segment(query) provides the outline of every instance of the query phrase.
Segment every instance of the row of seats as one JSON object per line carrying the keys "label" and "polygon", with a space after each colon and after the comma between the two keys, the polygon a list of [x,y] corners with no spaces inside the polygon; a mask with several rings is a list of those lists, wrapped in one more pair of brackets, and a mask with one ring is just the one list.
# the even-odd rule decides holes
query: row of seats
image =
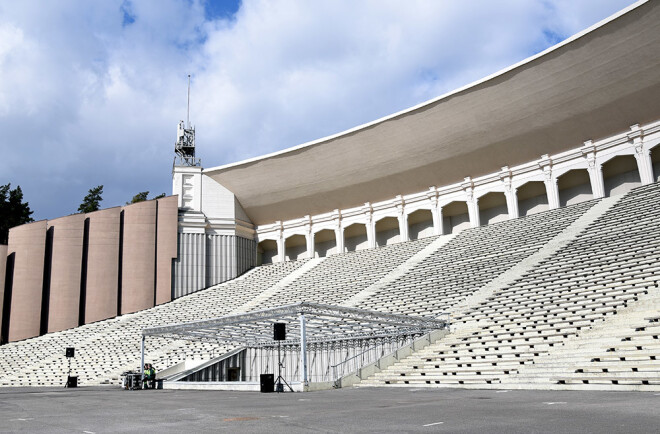
{"label": "row of seats", "polygon": [[[640,307],[636,300],[655,297],[660,279],[660,226],[657,219],[660,200],[660,183],[634,189],[565,247],[539,264],[512,284],[475,306],[460,313],[454,318],[458,331],[369,379],[365,384],[476,385],[480,387],[495,384],[519,383],[520,372],[536,372],[534,365],[541,359],[551,357],[568,341],[578,338],[591,328],[630,306]],[[658,377],[658,367],[647,365],[631,376],[641,384],[652,384]],[[610,352],[627,351],[638,347],[632,343],[633,336],[619,344],[617,335],[612,334],[602,338],[618,344],[612,346]],[[591,381],[584,378],[588,370],[546,381],[556,384],[568,384],[577,381]],[[649,345],[641,347],[650,355],[658,350],[652,331],[645,339],[652,339]]]}

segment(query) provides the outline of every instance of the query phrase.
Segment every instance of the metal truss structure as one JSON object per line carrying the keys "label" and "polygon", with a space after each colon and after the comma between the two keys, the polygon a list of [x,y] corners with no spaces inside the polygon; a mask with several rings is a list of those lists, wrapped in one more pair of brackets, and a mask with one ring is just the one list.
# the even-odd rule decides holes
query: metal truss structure
{"label": "metal truss structure", "polygon": [[308,344],[389,337],[420,334],[449,327],[448,314],[445,319],[418,317],[337,306],[304,302],[212,319],[142,329],[142,357],[144,361],[144,341],[147,336],[157,336],[176,339],[208,340],[213,342],[256,347],[273,346],[273,323],[282,322],[287,324],[287,338],[282,344],[301,345],[301,364],[304,374],[301,380],[306,383],[306,349]]}

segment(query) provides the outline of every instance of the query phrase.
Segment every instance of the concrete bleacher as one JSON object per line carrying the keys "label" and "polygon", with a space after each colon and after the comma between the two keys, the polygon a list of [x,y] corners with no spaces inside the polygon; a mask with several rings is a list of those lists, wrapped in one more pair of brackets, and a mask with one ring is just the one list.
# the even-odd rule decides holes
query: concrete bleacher
{"label": "concrete bleacher", "polygon": [[[649,325],[636,323],[631,331],[613,320],[618,313],[632,309],[634,315],[641,308],[645,315],[658,312],[657,305],[648,304],[658,300],[658,283],[660,279],[660,227],[658,220],[660,185],[656,183],[635,189],[623,197],[570,243],[511,284],[477,304],[455,313],[454,321],[455,333],[364,381],[363,385],[422,385],[464,387],[504,387],[569,388],[573,384],[618,386],[631,385],[640,388],[657,386],[660,372],[653,358],[659,352],[657,336]],[[573,370],[573,359],[561,359],[561,349],[568,341],[573,345],[595,345],[589,357]],[[594,372],[603,361],[611,362],[633,354],[638,355],[623,367],[619,364],[605,372]],[[589,331],[599,326],[603,328],[597,339],[590,338]],[[572,357],[583,351],[569,350],[565,354]],[[643,310],[652,305],[650,312]]]}
{"label": "concrete bleacher", "polygon": [[[658,377],[658,307],[647,303],[656,299],[660,277],[660,233],[656,210],[660,201],[660,183],[638,188],[618,199],[594,200],[464,231],[454,236],[437,236],[366,250],[336,255],[324,259],[302,260],[258,267],[235,280],[203,290],[147,310],[0,347],[0,385],[62,385],[68,368],[63,349],[70,346],[77,350],[71,367],[82,385],[118,382],[121,372],[139,367],[140,335],[142,328],[211,318],[302,301],[309,301],[422,316],[435,316],[447,311],[452,312],[452,334],[368,379],[362,385],[420,385],[466,387],[585,387],[614,386],[654,387]],[[222,354],[232,348],[214,343],[151,338],[146,341],[147,358],[160,371],[188,359],[208,359]],[[590,348],[579,361],[570,350],[562,356],[560,348]],[[510,281],[501,277],[518,268],[524,272]],[[626,312],[631,320],[618,326],[613,321]],[[642,299],[650,309],[640,309]],[[604,331],[594,339],[600,326]]]}
{"label": "concrete bleacher", "polygon": [[417,265],[415,269],[389,284],[376,294],[358,305],[362,308],[415,315],[434,316],[448,310],[478,289],[514,265],[538,250],[551,239],[567,227],[594,205],[595,201],[589,201],[569,207],[548,211],[523,218],[501,222],[465,231],[457,236],[441,249],[435,252]]}
{"label": "concrete bleacher", "polygon": [[[73,372],[78,375],[80,384],[95,384],[119,381],[119,376],[124,370],[139,368],[140,350],[140,331],[146,327],[218,317],[230,312],[247,298],[254,297],[304,264],[304,260],[260,267],[233,281],[195,293],[147,310],[110,319],[64,331],[5,345],[0,348],[0,385],[60,385],[66,376],[68,367],[63,355],[66,347],[76,347],[76,356],[72,361]],[[151,359],[160,370],[189,358],[202,358],[210,356],[209,351],[219,350],[199,342],[168,341],[161,339],[149,339],[146,345],[146,352],[159,357]]]}

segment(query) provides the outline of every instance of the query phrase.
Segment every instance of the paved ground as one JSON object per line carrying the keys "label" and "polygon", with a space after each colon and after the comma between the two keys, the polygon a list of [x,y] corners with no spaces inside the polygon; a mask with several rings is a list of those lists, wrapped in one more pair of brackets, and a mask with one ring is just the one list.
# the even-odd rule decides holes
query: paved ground
{"label": "paved ground", "polygon": [[437,432],[521,433],[542,432],[563,433],[588,432],[611,433],[658,432],[660,425],[660,393],[636,392],[505,391],[485,390],[391,388],[348,389],[304,393],[264,394],[253,392],[179,391],[174,390],[124,391],[115,387],[88,387],[76,389],[33,388],[0,389],[0,432],[53,432],[92,433],[121,432],[210,432],[223,431],[256,432]]}

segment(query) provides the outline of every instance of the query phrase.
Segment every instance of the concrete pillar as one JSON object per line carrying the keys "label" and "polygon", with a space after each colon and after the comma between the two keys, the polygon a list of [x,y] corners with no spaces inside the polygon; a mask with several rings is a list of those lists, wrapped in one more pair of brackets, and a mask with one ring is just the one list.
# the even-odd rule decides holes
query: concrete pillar
{"label": "concrete pillar", "polygon": [[399,225],[399,229],[400,233],[399,234],[400,242],[409,241],[409,237],[408,218],[407,214],[405,212],[405,205],[401,196],[397,196],[397,200],[400,202],[396,205],[397,209],[397,216]]}
{"label": "concrete pillar", "polygon": [[8,245],[0,245],[0,326],[2,323],[2,307],[4,302],[5,280],[6,265],[8,250]]}
{"label": "concrete pillar", "polygon": [[310,231],[312,230],[308,230],[305,235],[306,241],[307,253],[307,257],[311,259],[312,258],[314,258],[314,241],[315,235]]}
{"label": "concrete pillar", "polygon": [[601,198],[605,196],[604,189],[604,182],[602,172],[602,164],[596,162],[595,155],[590,155],[588,158],[588,171],[592,193],[594,198]]}
{"label": "concrete pillar", "polygon": [[81,289],[81,265],[83,257],[83,241],[85,218],[85,214],[76,214],[49,221],[48,226],[53,229],[52,250],[48,326],[47,330],[49,333],[77,327],[79,323],[79,316]]}
{"label": "concrete pillar", "polygon": [[442,235],[443,232],[442,227],[442,208],[438,206],[438,201],[437,192],[435,191],[435,187],[431,187],[431,192],[427,193],[429,200],[430,204],[430,208],[432,215],[434,231],[434,235]]}
{"label": "concrete pillar", "polygon": [[122,261],[121,314],[131,313],[153,307],[155,302],[156,247],[156,201],[146,201],[123,207],[124,216],[123,225]]}
{"label": "concrete pillar", "polygon": [[586,159],[588,164],[588,171],[593,198],[601,198],[605,196],[604,189],[604,182],[602,172],[602,165],[597,162],[596,157],[596,149],[591,140],[585,141],[581,150],[583,155]]}
{"label": "concrete pillar", "polygon": [[512,177],[509,168],[505,166],[502,169],[500,176],[502,181],[504,185],[504,192],[506,200],[509,219],[519,218],[519,213],[517,195],[517,190],[512,187]]}
{"label": "concrete pillar", "polygon": [[336,208],[333,213],[334,231],[335,232],[336,248],[338,253],[344,253],[344,241],[343,230],[340,211]]}
{"label": "concrete pillar", "polygon": [[177,256],[178,207],[177,203],[178,199],[175,195],[157,200],[157,252],[156,265],[157,269],[156,274],[156,304],[160,304],[171,301],[172,293],[172,262]]}
{"label": "concrete pillar", "polygon": [[88,323],[114,317],[117,313],[119,262],[120,217],[121,207],[116,207],[85,214],[89,222],[89,230],[87,264],[86,298],[85,311],[85,322]]}
{"label": "concrete pillar", "polygon": [[[629,138],[632,142],[635,151],[634,156],[636,160],[642,185],[650,184],[654,182],[653,165],[651,155],[651,150],[645,149],[640,131],[640,134],[629,134]],[[638,125],[635,126],[639,129]],[[634,125],[631,129],[635,127]]]}
{"label": "concrete pillar", "polygon": [[15,227],[9,230],[8,254],[14,253],[14,267],[11,306],[9,325],[8,341],[12,342],[38,336],[40,332],[45,253],[46,241],[47,221],[44,220]]}
{"label": "concrete pillar", "polygon": [[474,196],[474,187],[472,181],[470,177],[466,177],[464,182],[462,186],[465,193],[466,201],[470,223],[471,227],[476,227],[480,226],[480,221],[478,205],[478,200]]}
{"label": "concrete pillar", "polygon": [[363,210],[365,217],[365,223],[369,248],[376,248],[376,242],[375,223],[373,219],[373,211],[371,207],[370,203],[366,202]]}
{"label": "concrete pillar", "polygon": [[285,256],[285,241],[283,237],[283,234],[281,226],[281,221],[276,222],[276,223],[279,227],[278,233],[276,241],[277,247],[277,254],[278,262],[283,263],[281,262],[285,262],[286,257]]}
{"label": "concrete pillar", "polygon": [[556,178],[554,176],[552,169],[552,161],[546,153],[541,158],[538,164],[542,171],[544,176],[544,181],[549,209],[554,209],[559,208],[560,204],[558,187]]}

